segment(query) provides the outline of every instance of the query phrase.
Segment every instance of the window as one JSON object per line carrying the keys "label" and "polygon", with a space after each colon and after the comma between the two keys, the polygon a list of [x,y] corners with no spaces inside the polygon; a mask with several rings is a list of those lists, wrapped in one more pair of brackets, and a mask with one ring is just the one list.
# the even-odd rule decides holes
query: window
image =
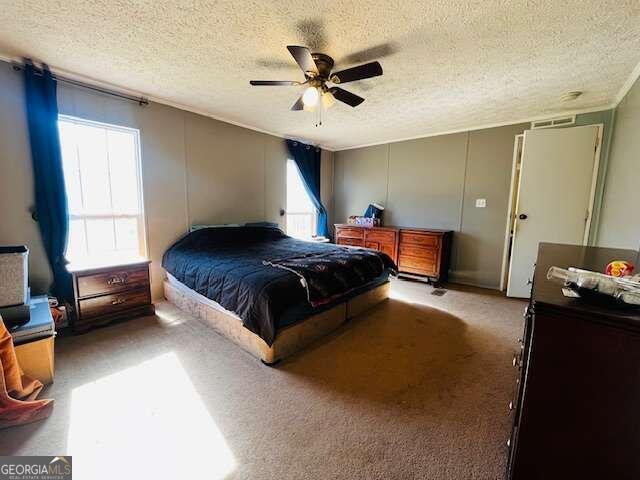
{"label": "window", "polygon": [[309,239],[316,234],[316,222],[317,212],[311,201],[304,185],[297,166],[293,160],[289,159],[287,162],[287,182],[286,186],[287,192],[286,212],[287,234],[294,237],[304,239]]}
{"label": "window", "polygon": [[124,257],[146,256],[140,166],[139,134],[137,130],[92,122],[61,115],[58,121],[64,174],[69,208],[69,235],[66,256],[69,261],[76,262],[98,259],[102,261]]}

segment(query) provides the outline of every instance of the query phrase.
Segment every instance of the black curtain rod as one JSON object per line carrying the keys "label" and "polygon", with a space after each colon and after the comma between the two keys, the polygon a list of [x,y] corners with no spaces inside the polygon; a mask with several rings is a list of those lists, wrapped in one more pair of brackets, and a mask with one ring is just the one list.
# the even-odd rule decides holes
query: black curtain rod
{"label": "black curtain rod", "polygon": [[[52,73],[52,76],[56,81],[101,93],[137,103],[141,106],[146,106],[150,103],[145,97],[137,97],[121,93],[89,84],[79,81],[57,75]],[[24,68],[22,64],[13,62],[12,66],[15,71],[20,71]]]}

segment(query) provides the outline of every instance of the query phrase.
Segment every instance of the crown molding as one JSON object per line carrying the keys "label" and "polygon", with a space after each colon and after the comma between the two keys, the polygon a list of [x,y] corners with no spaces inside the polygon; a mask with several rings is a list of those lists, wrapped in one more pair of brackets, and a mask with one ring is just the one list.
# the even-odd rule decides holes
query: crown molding
{"label": "crown molding", "polygon": [[615,98],[615,102],[616,108],[624,98],[631,89],[640,76],[640,61],[633,70],[626,81],[621,88]]}
{"label": "crown molding", "polygon": [[494,128],[549,119],[569,115],[574,115],[604,111],[614,109],[617,104],[606,104],[582,109],[570,110],[550,113],[545,115],[528,117],[525,119],[510,121],[485,124],[477,126],[445,131],[439,131],[431,134],[406,137],[353,146],[338,148],[334,151],[342,151],[401,142],[444,135],[476,131],[490,128]]}

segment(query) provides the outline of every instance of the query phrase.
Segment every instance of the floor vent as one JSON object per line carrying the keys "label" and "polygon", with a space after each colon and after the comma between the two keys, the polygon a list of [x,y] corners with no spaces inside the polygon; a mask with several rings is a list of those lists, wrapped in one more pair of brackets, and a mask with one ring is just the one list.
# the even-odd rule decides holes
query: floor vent
{"label": "floor vent", "polygon": [[437,296],[443,296],[446,292],[447,294],[447,290],[438,288],[432,291],[431,294]]}
{"label": "floor vent", "polygon": [[531,129],[536,129],[549,128],[561,126],[571,125],[575,124],[576,115],[571,115],[571,116],[552,118],[554,119],[540,120],[531,122]]}

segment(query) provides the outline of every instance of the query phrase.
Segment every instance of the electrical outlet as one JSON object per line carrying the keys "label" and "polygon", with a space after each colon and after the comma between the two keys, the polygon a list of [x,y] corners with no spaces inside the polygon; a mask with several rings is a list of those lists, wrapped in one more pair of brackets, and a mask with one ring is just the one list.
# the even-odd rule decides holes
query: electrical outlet
{"label": "electrical outlet", "polygon": [[485,208],[486,206],[486,199],[476,199],[476,200],[475,204],[476,208]]}

